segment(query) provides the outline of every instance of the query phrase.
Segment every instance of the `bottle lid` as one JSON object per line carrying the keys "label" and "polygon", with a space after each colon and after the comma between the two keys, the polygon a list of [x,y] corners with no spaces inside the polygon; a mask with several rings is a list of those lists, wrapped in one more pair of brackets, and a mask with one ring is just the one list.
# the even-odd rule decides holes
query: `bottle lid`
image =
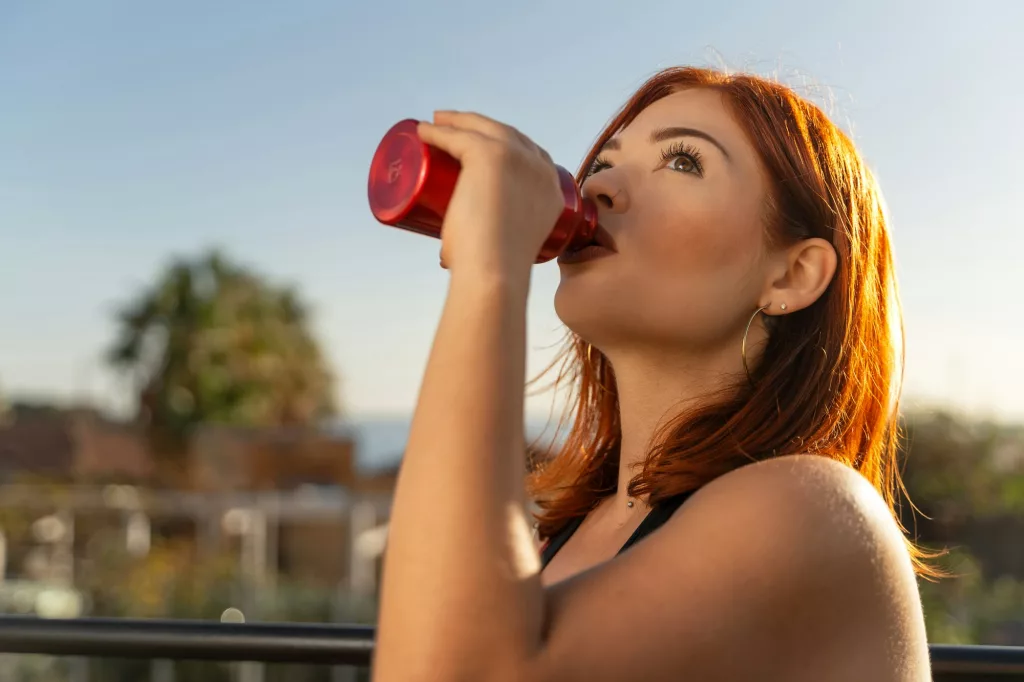
{"label": "bottle lid", "polygon": [[384,136],[378,146],[371,163],[368,184],[369,203],[374,217],[382,223],[393,224],[401,219],[410,209],[422,190],[427,175],[429,154],[426,144],[421,141],[417,133],[418,122],[412,118],[396,123]]}

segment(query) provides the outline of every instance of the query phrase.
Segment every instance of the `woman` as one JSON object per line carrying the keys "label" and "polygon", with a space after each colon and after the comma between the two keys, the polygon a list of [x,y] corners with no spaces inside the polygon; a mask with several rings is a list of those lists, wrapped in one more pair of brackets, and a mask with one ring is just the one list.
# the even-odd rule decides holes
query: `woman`
{"label": "woman", "polygon": [[374,675],[376,680],[571,681],[779,680],[905,682],[930,679],[928,653],[914,570],[927,574],[922,553],[905,540],[893,511],[898,490],[896,423],[901,355],[892,256],[880,191],[851,143],[820,110],[773,81],[681,67],[661,72],[643,86],[601,135],[579,174],[583,193],[598,204],[601,229],[596,246],[562,256],[555,308],[571,332],[563,378],[577,387],[571,434],[558,454],[535,471],[530,484],[541,509],[537,527],[547,543],[539,557],[528,520],[523,427],[526,304],[532,262],[562,206],[550,158],[519,131],[474,113],[439,112],[419,129],[423,139],[458,158],[464,167],[445,219],[441,262],[450,272],[450,288],[422,385],[394,503],[384,577]]}

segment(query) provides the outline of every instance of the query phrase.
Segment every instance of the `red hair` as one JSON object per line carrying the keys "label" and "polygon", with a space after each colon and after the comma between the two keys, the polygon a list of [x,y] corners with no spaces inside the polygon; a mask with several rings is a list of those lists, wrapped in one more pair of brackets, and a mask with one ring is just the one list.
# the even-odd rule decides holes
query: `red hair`
{"label": "red hair", "polygon": [[[900,495],[906,495],[898,468],[898,399],[902,381],[903,341],[892,250],[883,200],[876,181],[850,140],[820,109],[782,84],[751,75],[732,75],[708,69],[683,67],[666,69],[649,79],[612,119],[585,158],[576,179],[581,183],[603,144],[653,102],[682,89],[707,88],[718,91],[755,148],[769,183],[765,214],[768,242],[782,245],[817,236],[832,243],[839,261],[833,282],[812,306],[785,316],[770,318],[768,340],[751,382],[730,387],[718,399],[678,415],[656,434],[642,467],[628,484],[631,496],[649,495],[651,505],[698,487],[746,463],[782,455],[807,453],[839,460],[860,472],[880,492],[896,519]],[[539,507],[538,528],[542,539],[555,534],[568,520],[587,513],[616,490],[621,432],[614,372],[607,358],[571,332],[566,347],[548,370],[560,365],[555,386],[570,384],[574,390],[563,419],[572,421],[566,440],[530,474],[530,488]],[[923,560],[930,557],[908,540],[908,546],[918,574],[937,575]]]}

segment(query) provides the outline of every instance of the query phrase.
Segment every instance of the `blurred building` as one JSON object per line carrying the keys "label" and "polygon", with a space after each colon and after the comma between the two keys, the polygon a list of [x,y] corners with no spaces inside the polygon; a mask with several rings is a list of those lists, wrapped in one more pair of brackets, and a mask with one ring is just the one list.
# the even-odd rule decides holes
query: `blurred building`
{"label": "blurred building", "polygon": [[0,575],[55,584],[74,585],[75,562],[88,561],[93,539],[113,529],[124,537],[125,548],[134,554],[146,553],[155,536],[187,540],[198,556],[228,553],[237,556],[241,572],[255,584],[270,587],[280,578],[319,588],[374,592],[396,473],[394,469],[368,473],[359,469],[354,438],[349,434],[298,428],[254,429],[207,425],[196,432],[186,458],[188,489],[170,489],[159,480],[155,457],[142,431],[131,424],[114,421],[88,409],[64,410],[15,404],[0,427],[0,509],[27,514],[34,530],[9,538]]}
{"label": "blurred building", "polygon": [[147,482],[153,471],[153,460],[140,432],[132,426],[106,419],[97,412],[86,408],[62,410],[47,407],[16,404],[9,409],[0,427],[0,483],[39,478],[52,482],[75,483],[116,481]]}
{"label": "blurred building", "polygon": [[[357,465],[355,441],[349,436],[298,428],[260,429],[208,426],[196,434],[190,456],[192,489],[197,492],[224,496],[275,492],[290,493],[287,509],[278,502],[277,510],[269,510],[278,520],[270,532],[268,551],[276,553],[276,570],[309,584],[328,586],[351,578],[357,534],[382,524],[387,517],[397,470],[362,473]],[[343,514],[315,512],[325,504],[333,510],[337,504],[349,511]]]}

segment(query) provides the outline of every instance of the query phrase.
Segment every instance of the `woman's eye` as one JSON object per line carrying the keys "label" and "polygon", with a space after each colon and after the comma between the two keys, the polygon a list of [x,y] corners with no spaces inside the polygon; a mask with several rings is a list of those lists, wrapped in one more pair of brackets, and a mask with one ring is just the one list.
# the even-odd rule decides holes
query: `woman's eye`
{"label": "woman's eye", "polygon": [[588,177],[597,173],[601,171],[611,167],[609,163],[599,158],[593,161],[587,173]]}
{"label": "woman's eye", "polygon": [[663,167],[679,172],[694,174],[702,178],[704,173],[700,151],[693,146],[682,142],[678,142],[662,152],[662,161],[665,165]]}
{"label": "woman's eye", "polygon": [[699,172],[699,168],[696,164],[693,159],[686,155],[680,155],[672,159],[667,166],[673,170],[683,172]]}

